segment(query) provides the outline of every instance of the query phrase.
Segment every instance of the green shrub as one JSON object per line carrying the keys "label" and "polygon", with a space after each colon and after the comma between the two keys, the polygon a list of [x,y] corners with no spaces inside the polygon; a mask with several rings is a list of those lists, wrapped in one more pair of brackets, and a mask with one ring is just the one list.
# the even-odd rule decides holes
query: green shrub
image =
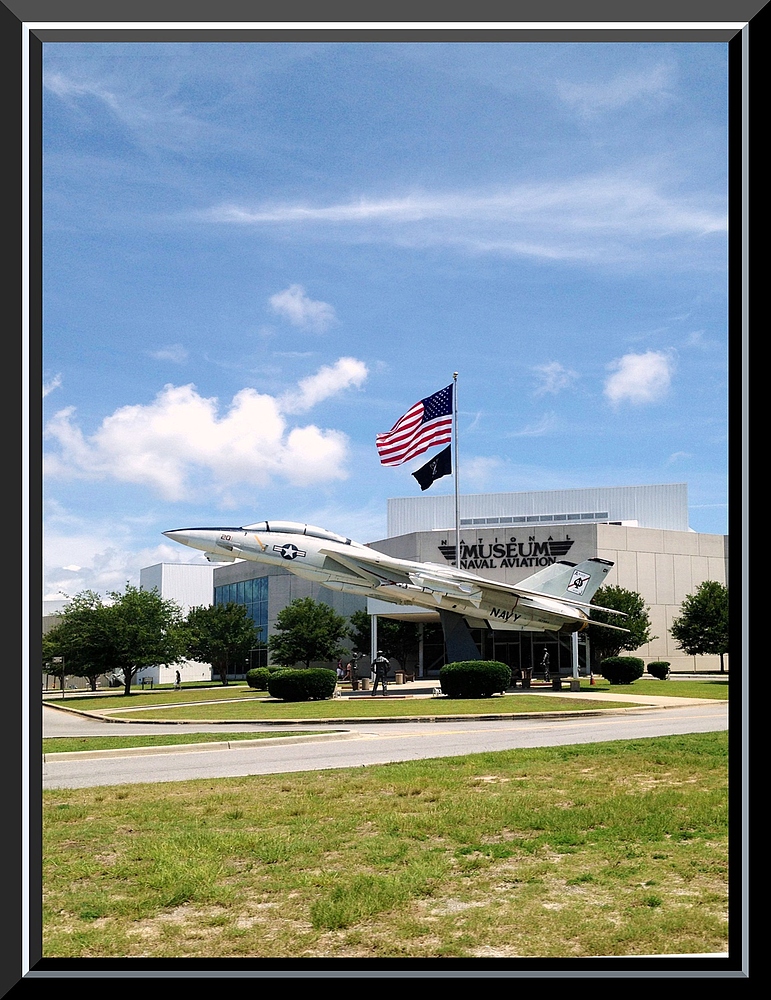
{"label": "green shrub", "polygon": [[268,686],[268,680],[271,675],[271,671],[266,667],[253,668],[246,672],[246,677],[247,683],[249,687],[259,690],[267,690]]}
{"label": "green shrub", "polygon": [[653,661],[648,664],[647,669],[648,673],[654,677],[663,680],[668,679],[670,671],[670,663],[667,661]]}
{"label": "green shrub", "polygon": [[442,692],[451,698],[474,698],[489,697],[496,693],[503,693],[511,684],[511,672],[509,667],[497,661],[472,660],[450,663],[441,668],[439,675]]}
{"label": "green shrub", "polygon": [[272,697],[291,702],[318,700],[324,700],[333,697],[337,682],[336,671],[324,668],[308,668],[304,669],[284,669],[271,673],[267,683],[269,693]]}
{"label": "green shrub", "polygon": [[602,660],[596,672],[613,684],[629,684],[640,678],[643,674],[645,669],[644,662],[641,658],[629,656],[617,656]]}

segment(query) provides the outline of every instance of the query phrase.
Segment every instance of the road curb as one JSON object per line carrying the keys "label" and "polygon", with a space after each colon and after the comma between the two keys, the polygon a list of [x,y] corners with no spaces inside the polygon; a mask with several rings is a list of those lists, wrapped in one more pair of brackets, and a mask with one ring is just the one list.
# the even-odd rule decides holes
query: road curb
{"label": "road curb", "polygon": [[126,748],[116,748],[100,750],[70,751],[42,754],[43,763],[51,763],[64,760],[80,760],[116,757],[153,755],[180,752],[203,752],[211,750],[223,750],[254,747],[266,744],[270,745],[317,742],[361,738],[359,733],[336,732],[336,733],[311,734],[295,736],[281,736],[250,740],[228,740],[191,744],[183,744]]}

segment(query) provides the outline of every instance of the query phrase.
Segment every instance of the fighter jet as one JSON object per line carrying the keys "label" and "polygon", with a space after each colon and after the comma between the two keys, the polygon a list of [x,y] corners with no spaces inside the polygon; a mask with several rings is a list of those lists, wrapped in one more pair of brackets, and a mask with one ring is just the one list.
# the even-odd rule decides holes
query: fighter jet
{"label": "fighter jet", "polygon": [[[590,600],[614,564],[596,557],[577,564],[565,561],[555,562],[515,585],[487,579],[469,571],[428,562],[417,562],[396,558],[328,530],[303,523],[270,520],[239,527],[207,527],[170,530],[163,533],[168,538],[204,552],[210,562],[234,562],[237,558],[283,569],[333,590],[366,596],[400,605],[413,605],[438,611],[443,623],[452,616],[462,617],[469,627],[488,627],[498,630],[577,632],[589,627]],[[618,626],[595,622],[603,627],[629,631]],[[613,614],[623,615],[611,609],[595,608]]]}

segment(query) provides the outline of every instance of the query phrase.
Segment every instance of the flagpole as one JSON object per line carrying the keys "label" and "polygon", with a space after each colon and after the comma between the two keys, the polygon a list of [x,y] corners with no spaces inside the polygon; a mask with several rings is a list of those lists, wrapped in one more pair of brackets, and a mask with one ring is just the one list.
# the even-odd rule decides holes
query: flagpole
{"label": "flagpole", "polygon": [[453,399],[453,413],[454,425],[453,430],[454,452],[455,510],[456,567],[460,568],[461,564],[460,543],[459,493],[458,488],[459,477],[458,476],[458,441],[457,418],[458,409],[457,400],[457,385],[458,371],[453,373],[454,386]]}

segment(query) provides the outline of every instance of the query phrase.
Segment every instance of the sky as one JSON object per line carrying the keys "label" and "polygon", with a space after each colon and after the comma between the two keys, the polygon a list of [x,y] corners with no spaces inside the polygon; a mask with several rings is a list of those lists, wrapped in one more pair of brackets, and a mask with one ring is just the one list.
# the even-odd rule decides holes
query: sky
{"label": "sky", "polygon": [[[161,534],[173,528],[241,525],[272,518],[309,522],[366,543],[386,536],[387,499],[422,493],[411,473],[435,454],[433,450],[399,467],[381,466],[374,440],[416,402],[457,380],[460,494],[687,482],[691,529],[722,534],[727,530],[727,42],[309,42],[46,42],[43,46],[43,309],[44,601],[120,590],[153,563],[203,561]],[[446,476],[425,495],[453,493],[453,479]]]}

